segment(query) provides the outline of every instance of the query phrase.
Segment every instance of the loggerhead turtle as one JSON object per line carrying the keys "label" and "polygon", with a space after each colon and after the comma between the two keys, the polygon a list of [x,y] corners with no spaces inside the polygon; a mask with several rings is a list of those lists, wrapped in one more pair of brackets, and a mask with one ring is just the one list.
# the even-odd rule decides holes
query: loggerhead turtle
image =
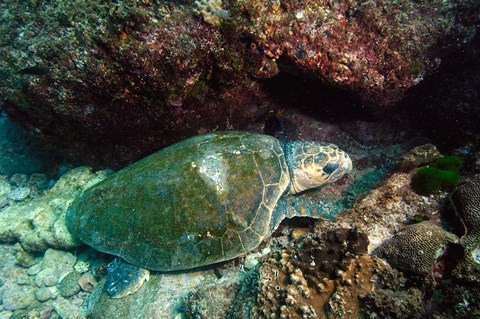
{"label": "loggerhead turtle", "polygon": [[94,249],[120,257],[132,265],[115,262],[110,270],[124,279],[124,283],[131,281],[136,282],[135,287],[116,286],[119,280],[114,279],[107,283],[107,291],[111,295],[122,296],[137,290],[149,272],[131,265],[159,271],[183,270],[216,263],[232,259],[245,254],[255,248],[274,231],[285,217],[302,216],[320,217],[322,213],[318,208],[302,198],[288,196],[335,181],[353,168],[348,155],[333,144],[309,141],[282,141],[267,135],[234,131],[209,133],[193,137],[163,149],[127,167],[87,190],[74,201],[67,212],[66,220],[69,231]]}

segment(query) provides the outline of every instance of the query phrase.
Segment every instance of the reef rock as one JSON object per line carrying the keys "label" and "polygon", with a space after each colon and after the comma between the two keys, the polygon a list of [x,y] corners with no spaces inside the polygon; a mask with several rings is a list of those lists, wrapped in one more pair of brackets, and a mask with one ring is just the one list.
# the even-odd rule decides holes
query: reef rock
{"label": "reef rock", "polygon": [[8,0],[0,4],[0,11],[9,13],[0,16],[0,63],[2,83],[0,94],[4,100],[3,107],[11,118],[35,130],[39,136],[61,148],[72,158],[95,163],[124,164],[188,136],[215,129],[246,128],[274,105],[262,87],[262,81],[282,72],[313,78],[323,83],[360,95],[365,105],[383,107],[395,104],[407,89],[418,83],[441,63],[442,53],[469,42],[475,33],[474,22],[480,10],[479,1],[414,1],[393,2],[380,0],[366,1],[278,1],[262,2],[251,0],[234,1],[148,2],[143,1],[113,2],[80,1],[74,3],[61,1],[23,2]]}
{"label": "reef rock", "polygon": [[[54,164],[54,154],[50,149],[50,152],[36,140],[32,134],[8,119],[6,114],[2,112],[0,107],[0,175],[10,175],[21,172],[21,173],[30,174],[41,171],[46,171]],[[1,194],[0,196],[0,207],[1,205]],[[0,79],[2,75],[0,71]]]}
{"label": "reef rock", "polygon": [[26,251],[35,252],[42,252],[50,248],[61,248],[66,249],[76,247],[80,243],[67,231],[65,220],[66,210],[71,203],[81,191],[100,181],[108,175],[108,171],[100,171],[95,174],[89,168],[83,167],[79,167],[68,172],[61,177],[52,188],[43,195],[29,200],[25,200],[21,202],[13,202],[8,206],[4,207],[0,212],[0,241],[11,243],[19,242]]}
{"label": "reef rock", "polygon": [[353,229],[337,229],[320,235],[315,233],[308,233],[298,238],[291,244],[282,249],[274,249],[271,254],[267,255],[259,269],[258,292],[252,312],[254,318],[321,318],[330,313],[336,317],[351,318],[358,317],[358,296],[368,293],[372,287],[369,282],[372,275],[375,263],[366,253],[368,244],[365,234],[359,233]]}
{"label": "reef rock", "polygon": [[[217,313],[203,309],[193,309],[189,306],[185,306],[183,299],[187,299],[188,295],[198,290],[204,291],[207,287],[214,284],[220,287],[222,279],[218,279],[212,270],[191,272],[174,274],[164,273],[165,274],[156,273],[152,273],[149,281],[144,284],[138,291],[121,299],[110,298],[104,290],[103,286],[104,282],[100,282],[97,288],[98,299],[92,302],[90,318],[94,319],[113,318],[130,318],[134,319],[155,318],[181,318],[186,313],[200,313],[202,311],[213,316],[211,317],[193,317],[196,318],[217,318],[226,309],[215,308],[221,312]],[[226,298],[222,295],[209,296],[210,299]],[[198,302],[196,307],[208,307],[209,303],[200,305]],[[225,272],[223,282],[230,281],[224,279],[229,277]],[[237,272],[238,268],[233,268],[231,271]]]}

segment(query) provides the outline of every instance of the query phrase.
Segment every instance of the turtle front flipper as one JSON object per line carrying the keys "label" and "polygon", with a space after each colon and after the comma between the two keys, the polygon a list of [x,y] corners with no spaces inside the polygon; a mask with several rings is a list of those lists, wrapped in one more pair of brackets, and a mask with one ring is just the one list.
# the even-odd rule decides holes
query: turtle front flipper
{"label": "turtle front flipper", "polygon": [[312,201],[302,197],[288,196],[279,200],[273,212],[270,226],[271,234],[275,230],[284,218],[300,217],[323,218],[330,219],[334,217],[339,210],[339,208],[335,203],[325,199],[318,201]]}
{"label": "turtle front flipper", "polygon": [[129,264],[119,258],[115,258],[107,267],[107,277],[105,285],[106,291],[111,298],[122,298],[137,291],[142,286],[144,282],[149,280],[149,276],[150,274],[148,270]]}

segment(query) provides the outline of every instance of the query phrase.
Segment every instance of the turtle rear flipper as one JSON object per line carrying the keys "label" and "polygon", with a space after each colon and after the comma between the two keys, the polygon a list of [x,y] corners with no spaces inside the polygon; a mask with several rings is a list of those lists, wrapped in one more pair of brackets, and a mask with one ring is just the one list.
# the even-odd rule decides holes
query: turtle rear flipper
{"label": "turtle rear flipper", "polygon": [[106,291],[111,298],[122,298],[137,291],[142,286],[144,282],[149,280],[149,276],[150,274],[148,270],[129,264],[119,258],[115,258],[107,267],[107,277],[105,285]]}

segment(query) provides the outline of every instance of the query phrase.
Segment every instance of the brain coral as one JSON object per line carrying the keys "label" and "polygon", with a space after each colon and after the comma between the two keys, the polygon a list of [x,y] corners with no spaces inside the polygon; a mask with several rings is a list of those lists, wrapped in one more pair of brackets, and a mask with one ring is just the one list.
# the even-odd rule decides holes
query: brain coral
{"label": "brain coral", "polygon": [[221,23],[221,19],[229,16],[228,12],[222,8],[222,0],[196,0],[194,3],[194,12],[202,16],[204,21],[214,26],[219,26]]}
{"label": "brain coral", "polygon": [[480,282],[480,195],[480,175],[470,181],[460,186],[451,194],[450,199],[456,213],[463,223],[465,230],[465,234],[461,237],[460,242],[465,252],[464,257],[453,271],[454,275],[458,278],[473,282]]}
{"label": "brain coral", "polygon": [[429,221],[419,223],[407,226],[396,233],[393,237],[386,241],[373,252],[375,254],[387,260],[390,265],[400,270],[418,274],[424,274],[428,272],[438,256],[442,251],[444,246],[448,243],[458,241],[458,236],[446,231]]}
{"label": "brain coral", "polygon": [[477,176],[476,178],[460,186],[451,194],[450,199],[453,205],[455,212],[462,221],[465,227],[465,234],[462,238],[462,244],[468,246],[468,248],[473,248],[477,246],[480,241],[480,176]]}

